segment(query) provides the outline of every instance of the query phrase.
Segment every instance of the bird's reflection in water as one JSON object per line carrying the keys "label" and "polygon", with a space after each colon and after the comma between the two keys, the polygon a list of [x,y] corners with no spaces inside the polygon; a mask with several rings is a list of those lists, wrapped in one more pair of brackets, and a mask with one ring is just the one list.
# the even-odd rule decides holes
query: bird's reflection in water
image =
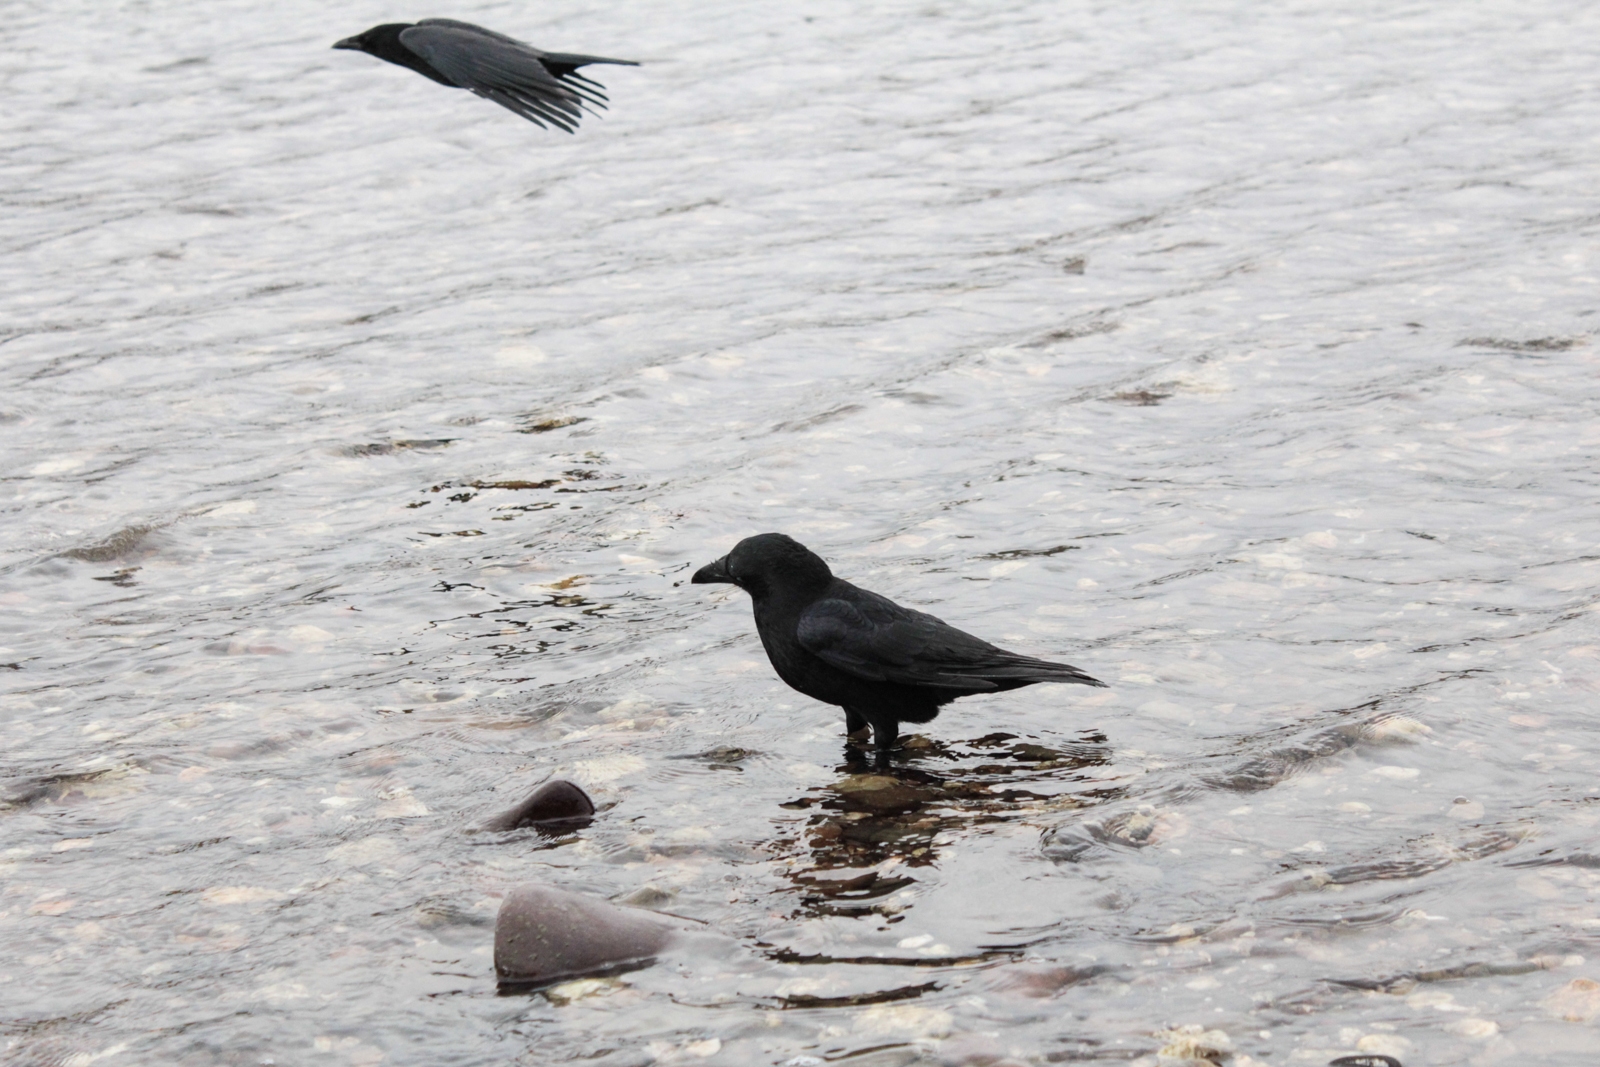
{"label": "bird's reflection in water", "polygon": [[890,768],[874,764],[857,750],[849,749],[837,779],[782,807],[812,812],[800,838],[776,841],[778,851],[802,858],[786,875],[801,894],[799,913],[814,915],[888,916],[891,923],[903,906],[894,895],[918,880],[917,871],[936,863],[940,842],[967,825],[993,823],[1100,802],[1108,792],[1091,769],[1108,765],[1112,754],[1103,735],[1091,732],[1072,744],[1052,748],[1008,733],[994,733],[968,741],[949,744],[919,736],[905,741],[905,757]]}

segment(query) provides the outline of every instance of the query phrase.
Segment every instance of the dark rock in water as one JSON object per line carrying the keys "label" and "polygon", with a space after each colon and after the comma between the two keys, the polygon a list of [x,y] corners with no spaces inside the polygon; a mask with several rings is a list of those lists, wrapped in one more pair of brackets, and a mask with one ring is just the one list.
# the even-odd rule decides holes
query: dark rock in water
{"label": "dark rock in water", "polygon": [[1001,992],[1041,999],[1052,997],[1065,989],[1114,970],[1111,965],[1096,964],[1080,966],[1059,966],[1019,965],[1004,967],[995,973],[992,988]]}
{"label": "dark rock in water", "polygon": [[1380,1054],[1362,1054],[1358,1055],[1343,1056],[1331,1061],[1329,1067],[1402,1067],[1400,1061],[1391,1056]]}
{"label": "dark rock in water", "polygon": [[494,960],[497,977],[502,985],[533,986],[573,977],[646,965],[679,935],[666,921],[651,914],[543,885],[527,884],[514,888],[503,901],[496,921]]}
{"label": "dark rock in water", "polygon": [[718,746],[700,753],[668,757],[674,759],[704,761],[711,769],[724,768],[735,770],[742,770],[739,764],[758,753],[751,750],[730,746]]}
{"label": "dark rock in water", "polygon": [[592,821],[595,811],[594,804],[584,791],[573,783],[559,779],[544,783],[519,805],[486,822],[482,828],[486,830],[512,830],[532,825],[543,831],[565,832],[585,827]]}

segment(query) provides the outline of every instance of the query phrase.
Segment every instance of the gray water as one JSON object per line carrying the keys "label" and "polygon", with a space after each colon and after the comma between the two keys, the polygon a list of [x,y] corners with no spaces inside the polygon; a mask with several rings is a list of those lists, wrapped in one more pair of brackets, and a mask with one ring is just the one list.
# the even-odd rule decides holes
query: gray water
{"label": "gray water", "polygon": [[[0,634],[0,1057],[13,1064],[950,1064],[1217,1061],[1316,1065],[1363,1050],[1419,1064],[1590,1064],[1600,1041],[1600,539],[1594,507],[1600,459],[1600,7],[1586,3],[984,4],[470,3],[428,13],[372,3],[67,3],[6,5],[3,41]],[[1112,688],[1045,686],[951,705],[888,775],[845,764],[842,715],[782,687],[764,660],[742,593],[689,586],[689,571],[762,529],[796,535],[847,577],[1020,651],[1079,664]],[[425,14],[465,17],[543,45],[644,60],[603,74],[615,109],[569,138],[330,42],[381,20]],[[492,918],[507,887],[530,880],[671,912],[709,930],[655,967],[510,997],[495,993]],[[551,775],[578,781],[603,808],[593,826],[566,837],[468,832]]]}

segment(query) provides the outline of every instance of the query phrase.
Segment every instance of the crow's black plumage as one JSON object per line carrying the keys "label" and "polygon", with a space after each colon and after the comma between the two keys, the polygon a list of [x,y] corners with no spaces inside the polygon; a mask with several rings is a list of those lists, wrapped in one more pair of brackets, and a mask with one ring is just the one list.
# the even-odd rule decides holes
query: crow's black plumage
{"label": "crow's black plumage", "polygon": [[743,539],[728,555],[696,571],[692,583],[732,583],[752,595],[757,630],[774,669],[789,686],[813,698],[845,708],[847,732],[855,736],[870,725],[881,760],[895,744],[901,722],[926,723],[936,717],[942,705],[967,694],[1004,691],[1040,682],[1104,685],[1076,668],[1012,653],[958,630],[934,616],[906,608],[835,577],[822,559],[786,535],[771,532]]}
{"label": "crow's black plumage", "polygon": [[427,19],[420,22],[382,24],[336,43],[333,48],[361,51],[415,71],[443,85],[464,88],[493,101],[540,126],[553,126],[570,133],[576,129],[583,111],[607,107],[607,98],[601,84],[576,73],[577,69],[590,64],[639,65],[631,61],[576,54],[547,53],[512,38],[472,24],[448,19]]}

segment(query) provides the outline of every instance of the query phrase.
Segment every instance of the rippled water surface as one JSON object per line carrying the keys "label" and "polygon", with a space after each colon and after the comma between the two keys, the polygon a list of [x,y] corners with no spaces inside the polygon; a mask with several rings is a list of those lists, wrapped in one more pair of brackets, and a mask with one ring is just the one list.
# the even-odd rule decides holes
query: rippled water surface
{"label": "rippled water surface", "polygon": [[[7,5],[3,31],[0,586],[0,1059],[19,1064],[913,1064],[1230,1061],[1314,1065],[1362,1050],[1416,1064],[1589,1064],[1600,1041],[1600,542],[1595,505],[1600,457],[1600,8],[1588,3],[978,4],[464,4],[152,3]],[[764,660],[743,594],[685,580],[742,536],[770,528],[805,540],[847,577],[1023,652],[1078,663],[1111,689],[1046,686],[953,704],[886,774],[845,764],[842,715],[782,687]],[[330,42],[378,21],[425,13],[468,18],[545,45],[644,60],[604,74],[615,110],[568,138]],[[650,968],[535,993],[496,995],[492,917],[507,888],[533,879],[705,922],[708,934]],[[594,825],[566,836],[471,831],[551,775],[578,781],[602,807]]]}

